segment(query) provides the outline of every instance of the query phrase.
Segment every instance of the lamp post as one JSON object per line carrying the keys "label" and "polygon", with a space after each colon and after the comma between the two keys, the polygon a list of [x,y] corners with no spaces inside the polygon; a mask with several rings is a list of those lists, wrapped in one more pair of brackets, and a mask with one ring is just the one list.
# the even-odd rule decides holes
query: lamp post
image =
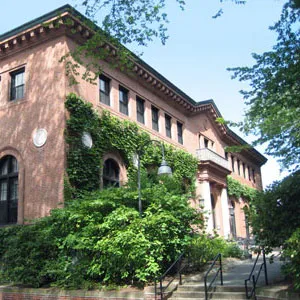
{"label": "lamp post", "polygon": [[164,146],[162,142],[155,140],[149,140],[147,143],[143,144],[138,148],[137,152],[137,156],[138,176],[138,205],[140,217],[142,216],[142,210],[141,191],[141,170],[140,157],[142,156],[144,148],[151,143],[159,143],[161,147],[162,155],[162,161],[157,173],[159,176],[164,175],[172,175],[172,171],[170,167],[168,165],[165,159],[165,157]]}

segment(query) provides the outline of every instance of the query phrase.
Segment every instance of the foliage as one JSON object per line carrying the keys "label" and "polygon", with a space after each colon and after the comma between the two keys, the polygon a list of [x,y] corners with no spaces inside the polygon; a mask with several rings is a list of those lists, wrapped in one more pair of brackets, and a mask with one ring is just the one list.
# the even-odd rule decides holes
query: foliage
{"label": "foliage", "polygon": [[222,253],[223,257],[242,258],[245,253],[239,246],[235,241],[227,241],[225,245],[224,249]]}
{"label": "foliage", "polygon": [[285,241],[289,239],[295,230],[300,227],[300,217],[299,219],[300,211],[300,171],[298,171],[287,177],[280,182],[276,182],[264,192],[258,195],[258,197],[254,198],[250,204],[249,221],[258,243],[270,247],[285,246]]}
{"label": "foliage", "polygon": [[279,158],[283,166],[288,168],[295,164],[299,167],[300,147],[300,124],[299,120],[300,104],[300,62],[299,58],[300,32],[299,28],[300,12],[300,8],[292,1],[288,1],[284,6],[280,19],[271,29],[278,34],[277,44],[273,48],[273,50],[262,54],[252,54],[256,62],[252,67],[243,67],[228,69],[234,72],[232,78],[239,78],[240,81],[249,81],[251,89],[242,93],[247,101],[248,108],[242,129],[246,134],[253,133],[257,138],[255,144],[259,144],[268,143],[267,149],[267,153]]}
{"label": "foliage", "polygon": [[255,199],[255,198],[259,193],[259,191],[255,189],[242,184],[238,181],[234,179],[230,176],[227,176],[227,191],[229,196],[233,196],[237,198],[237,199],[242,198],[246,200],[251,201]]}
{"label": "foliage", "polygon": [[[115,39],[124,44],[135,43],[139,45],[146,45],[155,38],[159,38],[164,45],[168,37],[167,34],[167,26],[168,22],[167,13],[166,14],[168,1],[164,0],[135,0],[129,1],[115,0],[80,0],[81,4],[85,7],[85,14],[95,22],[100,21],[102,29]],[[186,1],[180,0],[176,0],[180,8],[185,9]],[[248,0],[229,0],[236,4],[245,4]],[[300,7],[300,0],[293,0],[292,2],[295,7]],[[219,17],[224,12],[221,8],[213,18]],[[100,19],[98,15],[100,11],[101,13]],[[221,3],[227,0],[220,0]]]}
{"label": "foliage", "polygon": [[48,284],[69,288],[86,288],[97,287],[97,283],[106,284],[112,283],[117,284],[136,282],[142,283],[153,278],[162,272],[175,257],[184,250],[190,239],[191,224],[202,226],[202,220],[197,212],[191,208],[185,196],[171,194],[164,185],[160,184],[152,188],[148,188],[143,191],[145,201],[143,218],[140,218],[136,207],[137,193],[126,188],[110,189],[85,194],[81,199],[72,200],[65,208],[52,210],[51,215],[26,226],[5,227],[0,229],[0,277],[11,282],[31,285],[36,287]]}
{"label": "foliage", "polygon": [[[158,37],[164,45],[167,38],[166,32],[167,30],[166,25],[168,22],[167,15],[165,10],[166,4],[165,0],[154,1],[152,0],[136,0],[128,1],[118,0],[114,1],[88,0],[84,0],[82,4],[86,7],[86,15],[94,20],[99,10],[108,12],[102,20],[101,28],[111,36],[123,44],[136,43],[139,45],[145,45],[154,38]],[[176,0],[183,10],[186,1],[181,0]]]}
{"label": "foliage", "polygon": [[[67,121],[66,141],[69,146],[67,157],[67,170],[68,178],[73,189],[78,191],[85,190],[93,191],[99,189],[103,162],[102,157],[106,152],[116,151],[121,155],[128,170],[129,185],[136,188],[136,181],[137,172],[133,162],[133,157],[140,147],[145,148],[141,160],[142,174],[144,179],[143,186],[158,182],[158,178],[154,175],[157,171],[157,167],[161,162],[161,149],[157,143],[151,143],[149,134],[140,130],[136,123],[127,121],[122,121],[105,111],[99,116],[97,112],[92,109],[92,105],[83,101],[73,93],[67,96],[66,107],[70,113],[70,117]],[[172,185],[175,190],[183,192],[188,192],[194,190],[194,179],[197,168],[197,161],[193,156],[182,150],[178,150],[171,146],[165,144],[165,157],[173,172],[172,178],[164,180],[166,184]],[[86,131],[91,134],[93,141],[93,147],[90,149],[84,146],[81,141],[82,134]]]}
{"label": "foliage", "polygon": [[243,254],[242,250],[239,247],[236,242],[225,241],[222,237],[206,235],[202,235],[197,235],[193,238],[189,247],[188,252],[195,268],[199,270],[203,268],[206,263],[214,259],[217,254],[221,253],[223,257],[232,257],[241,258]]}
{"label": "foliage", "polygon": [[287,263],[284,267],[284,271],[287,275],[293,279],[293,281],[295,289],[300,290],[300,228],[298,228],[287,241],[285,247],[283,254],[283,256],[287,259]]}
{"label": "foliage", "polygon": [[[85,9],[85,14],[88,18],[77,16],[93,30],[93,34],[82,44],[77,46],[75,50],[68,53],[60,59],[65,62],[66,70],[70,84],[76,84],[80,81],[76,80],[80,74],[80,65],[85,66],[85,70],[81,75],[82,79],[94,83],[102,71],[103,61],[109,62],[111,66],[116,67],[122,70],[126,69],[128,71],[132,70],[132,62],[138,58],[134,54],[123,46],[133,44],[141,49],[142,46],[146,46],[155,39],[159,39],[164,46],[168,38],[167,29],[168,20],[167,11],[167,6],[170,5],[170,1],[162,0],[133,0],[129,1],[119,0],[78,0]],[[186,4],[184,0],[176,0],[179,7],[184,10]],[[245,4],[247,0],[229,0],[236,4]],[[223,10],[221,8],[212,18],[217,18],[223,14]],[[73,21],[67,20],[66,25],[73,25]],[[75,34],[76,30],[71,30]],[[294,0],[296,3],[300,0]],[[226,1],[220,0],[221,3]],[[100,24],[99,28],[96,24]]]}

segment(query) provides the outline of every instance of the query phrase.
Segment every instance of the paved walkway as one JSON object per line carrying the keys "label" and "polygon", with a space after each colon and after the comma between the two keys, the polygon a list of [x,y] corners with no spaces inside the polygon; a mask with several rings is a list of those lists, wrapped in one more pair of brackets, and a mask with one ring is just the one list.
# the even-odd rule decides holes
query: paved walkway
{"label": "paved walkway", "polygon": [[[255,262],[255,258],[239,261],[234,261],[231,263],[227,262],[224,267],[223,278],[224,285],[231,286],[243,286],[251,271]],[[278,283],[284,280],[284,276],[282,275],[281,270],[282,263],[278,257],[276,257],[273,263],[270,263],[268,258],[266,258],[267,271],[269,284],[273,284]],[[258,286],[265,285],[264,269],[262,269],[261,272],[258,283]],[[257,263],[255,270],[253,274],[257,276],[260,267],[263,262],[262,256],[260,257]]]}
{"label": "paved walkway", "polygon": [[[256,256],[254,256],[253,259],[240,260],[234,259],[225,259],[223,262],[223,281],[224,285],[229,286],[244,286],[246,280],[249,276],[255,262]],[[269,285],[273,284],[278,283],[284,280],[284,276],[282,275],[281,270],[282,263],[277,255],[275,258],[273,263],[270,263],[268,258],[266,258],[267,266],[268,279]],[[187,276],[184,281],[197,283],[204,284],[203,277],[204,277],[204,273],[191,276]],[[264,270],[262,269],[258,283],[258,286],[265,286],[265,281]],[[256,276],[263,261],[262,256],[258,260],[255,270],[253,274]],[[208,277],[208,282],[214,276],[214,272]],[[220,276],[218,276],[218,284],[220,284]]]}

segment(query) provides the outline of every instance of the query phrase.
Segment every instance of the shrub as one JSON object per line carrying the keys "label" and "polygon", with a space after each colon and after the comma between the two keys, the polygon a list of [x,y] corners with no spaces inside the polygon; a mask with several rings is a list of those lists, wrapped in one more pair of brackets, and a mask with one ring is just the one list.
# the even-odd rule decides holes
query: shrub
{"label": "shrub", "polygon": [[287,259],[287,263],[284,267],[283,269],[285,273],[291,277],[292,277],[295,289],[300,290],[300,228],[298,228],[287,241],[283,252],[283,256]]}
{"label": "shrub", "polygon": [[244,252],[242,251],[237,243],[233,241],[230,242],[226,242],[224,249],[222,254],[223,254],[224,257],[243,258],[242,257],[244,254]]}
{"label": "shrub", "polygon": [[213,237],[208,235],[199,235],[195,236],[191,242],[189,249],[189,255],[194,267],[201,270],[206,263],[214,259],[215,256],[219,253],[221,253],[223,257],[232,257],[241,258],[243,253],[239,246],[234,242],[229,242],[217,236]]}
{"label": "shrub", "polygon": [[167,267],[190,242],[191,224],[201,224],[202,220],[196,212],[189,206],[186,196],[169,193],[163,184],[142,190],[144,210],[142,219],[137,210],[137,193],[127,188],[110,189],[86,194],[82,199],[77,199],[68,203],[65,208],[53,210],[50,216],[39,220],[31,225],[23,226],[6,227],[0,229],[0,272],[3,279],[11,282],[31,285],[37,287],[48,284],[69,288],[82,288],[93,287],[96,283],[107,284],[125,284],[133,282],[142,283],[152,279],[163,272]]}

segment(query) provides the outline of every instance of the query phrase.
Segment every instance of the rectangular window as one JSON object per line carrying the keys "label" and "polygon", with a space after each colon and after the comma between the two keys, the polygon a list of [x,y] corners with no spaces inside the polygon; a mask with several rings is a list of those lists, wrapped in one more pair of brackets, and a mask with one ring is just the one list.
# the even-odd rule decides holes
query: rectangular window
{"label": "rectangular window", "polygon": [[207,148],[208,148],[209,142],[209,140],[205,138],[204,139],[204,147]]}
{"label": "rectangular window", "polygon": [[166,136],[170,138],[172,137],[171,134],[171,116],[170,116],[166,114],[165,115],[165,124]]}
{"label": "rectangular window", "polygon": [[128,90],[121,86],[119,88],[119,111],[124,114],[127,115],[128,115]]}
{"label": "rectangular window", "polygon": [[137,117],[137,121],[143,124],[145,123],[144,112],[145,114],[145,106],[144,108],[145,101],[139,97],[137,95],[136,100],[136,105]]}
{"label": "rectangular window", "polygon": [[231,156],[232,170],[232,172],[235,172],[235,160],[234,156]]}
{"label": "rectangular window", "polygon": [[151,107],[152,113],[152,129],[158,131],[159,131],[159,112],[158,108],[157,108],[153,106]]}
{"label": "rectangular window", "polygon": [[110,106],[110,79],[104,76],[105,75],[100,75],[99,79],[100,95],[100,102]]}
{"label": "rectangular window", "polygon": [[183,144],[183,124],[177,121],[177,132],[178,142],[181,144]]}
{"label": "rectangular window", "polygon": [[241,175],[240,170],[240,161],[238,158],[237,162],[238,174],[239,175]]}
{"label": "rectangular window", "polygon": [[18,70],[10,73],[11,79],[10,97],[10,101],[14,101],[20,99],[21,99],[24,97],[25,89],[25,68],[22,68]]}
{"label": "rectangular window", "polygon": [[256,182],[255,175],[256,177],[255,171],[256,170],[252,169],[252,175],[254,184]]}

